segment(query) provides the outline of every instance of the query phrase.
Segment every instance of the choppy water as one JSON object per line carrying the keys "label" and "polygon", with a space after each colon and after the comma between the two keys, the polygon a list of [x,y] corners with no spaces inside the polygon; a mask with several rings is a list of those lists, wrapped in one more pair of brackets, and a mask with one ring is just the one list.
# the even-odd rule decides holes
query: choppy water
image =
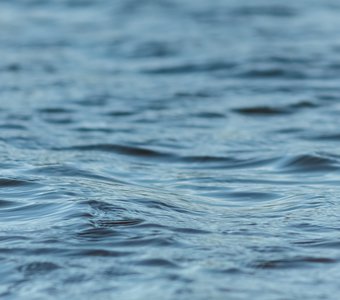
{"label": "choppy water", "polygon": [[2,0],[0,4],[0,217],[0,296],[4,299],[337,299],[339,291],[340,259],[340,147],[340,1],[190,0],[101,0],[95,1],[77,0]]}

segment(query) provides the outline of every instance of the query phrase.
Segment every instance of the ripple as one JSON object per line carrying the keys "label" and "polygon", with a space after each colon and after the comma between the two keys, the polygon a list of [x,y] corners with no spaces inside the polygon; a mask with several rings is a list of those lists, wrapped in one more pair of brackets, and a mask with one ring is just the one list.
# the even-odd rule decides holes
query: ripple
{"label": "ripple", "polygon": [[26,171],[26,173],[31,174],[44,176],[48,175],[49,176],[63,177],[84,178],[100,181],[104,181],[122,183],[124,182],[111,177],[101,175],[91,171],[80,169],[73,165],[48,165],[50,166],[45,166],[32,168]]}
{"label": "ripple", "polygon": [[3,208],[14,206],[18,205],[18,203],[14,201],[0,200],[0,211]]}
{"label": "ripple", "polygon": [[74,102],[80,106],[89,107],[99,107],[104,106],[108,103],[109,95],[99,95],[95,96],[89,97],[88,98],[76,101]]}
{"label": "ripple", "polygon": [[55,124],[66,125],[74,123],[74,120],[71,118],[45,118],[44,121],[51,124]]}
{"label": "ripple", "polygon": [[104,226],[104,228],[109,227],[107,228],[113,227],[128,226],[132,226],[140,224],[144,221],[140,219],[134,219],[116,220],[107,220],[101,219],[95,221],[95,226],[99,226],[103,228]]}
{"label": "ripple", "polygon": [[163,259],[159,258],[159,259],[154,258],[152,259],[146,259],[138,262],[137,264],[140,265],[150,267],[154,267],[171,268],[178,268],[178,265],[173,262],[169,261],[171,260]]}
{"label": "ripple", "polygon": [[289,106],[290,107],[294,109],[296,108],[298,109],[313,108],[317,108],[321,106],[317,103],[312,101],[304,100],[306,101],[301,101],[294,103]]}
{"label": "ripple", "polygon": [[155,158],[170,158],[173,156],[170,154],[161,152],[145,148],[114,144],[92,144],[88,145],[81,145],[63,148],[57,148],[52,150],[65,151],[87,151],[104,152],[120,154],[124,155],[140,157]]}
{"label": "ripple", "polygon": [[51,203],[40,203],[26,204],[18,202],[16,206],[12,206],[0,209],[0,214],[3,222],[7,222],[26,221],[35,220],[43,217],[50,218],[58,212],[58,210],[63,210],[64,206]]}
{"label": "ripple", "polygon": [[301,245],[309,248],[310,247],[314,248],[334,249],[338,249],[338,248],[340,245],[340,241],[335,240],[331,239],[333,240],[303,240],[295,242],[294,244],[301,246]]}
{"label": "ripple", "polygon": [[257,158],[241,159],[233,157],[213,156],[185,156],[180,158],[179,157],[179,161],[185,162],[189,168],[206,169],[204,168],[213,169],[239,169],[246,168],[259,167],[269,165],[276,161],[276,158],[266,158],[264,159],[256,157]]}
{"label": "ripple", "polygon": [[306,78],[306,74],[301,71],[297,70],[288,69],[282,68],[278,68],[272,67],[274,68],[257,68],[246,70],[242,72],[239,72],[238,76],[242,78],[267,79],[304,79]]}
{"label": "ripple", "polygon": [[193,114],[194,117],[196,117],[204,119],[211,119],[226,118],[226,115],[222,113],[214,112],[203,112],[201,113]]}
{"label": "ripple", "polygon": [[244,205],[241,203],[244,201],[251,203],[253,203],[259,201],[267,201],[275,199],[280,198],[280,195],[274,193],[264,192],[242,192],[235,191],[231,192],[215,192],[203,193],[201,194],[205,196],[216,197],[226,199],[226,201],[228,201],[232,200],[237,202],[241,202],[240,205]]}
{"label": "ripple", "polygon": [[305,154],[301,155],[297,155],[292,157],[288,157],[283,159],[279,162],[278,166],[281,171],[292,172],[317,172],[334,171],[339,169],[339,162],[337,159],[320,155],[314,154]]}
{"label": "ripple", "polygon": [[21,130],[19,131],[27,130],[27,127],[23,126],[24,125],[14,124],[1,124],[0,127],[0,129],[5,130]]}
{"label": "ripple", "polygon": [[338,261],[336,260],[331,258],[323,257],[297,257],[293,258],[285,259],[272,260],[264,261],[253,264],[253,267],[263,269],[285,269],[289,268],[306,267],[311,267],[320,264],[334,264]]}
{"label": "ripple", "polygon": [[45,108],[42,108],[38,110],[39,113],[46,114],[56,115],[63,114],[69,114],[75,112],[71,109],[70,109],[59,107],[49,107]]}
{"label": "ripple", "polygon": [[116,232],[108,228],[91,228],[82,231],[77,234],[78,237],[84,239],[92,241],[100,240],[109,238],[114,237],[116,236]]}
{"label": "ripple", "polygon": [[35,184],[33,181],[28,181],[16,179],[2,178],[0,178],[0,188],[12,187],[16,187],[32,185]]}
{"label": "ripple", "polygon": [[232,110],[235,112],[243,115],[250,116],[275,116],[292,114],[301,110],[314,108],[318,108],[320,106],[316,103],[311,101],[297,101],[299,102],[289,104],[284,106],[260,106],[246,107],[236,108]]}
{"label": "ripple", "polygon": [[94,257],[120,257],[127,256],[131,254],[131,252],[124,252],[108,250],[98,249],[86,249],[82,250],[79,250],[74,252],[72,256],[87,257],[85,256]]}
{"label": "ripple", "polygon": [[148,41],[137,45],[133,50],[131,54],[131,57],[138,58],[162,58],[175,56],[178,52],[177,47],[166,41]]}
{"label": "ripple", "polygon": [[339,142],[340,140],[340,133],[328,133],[329,132],[325,133],[316,134],[308,135],[304,135],[303,137],[308,140],[317,141],[335,142]]}
{"label": "ripple", "polygon": [[136,237],[118,241],[115,242],[115,246],[120,247],[133,247],[131,248],[140,247],[162,247],[164,248],[173,247],[179,244],[172,239],[167,237],[155,236],[157,237],[142,236],[144,237]]}
{"label": "ripple", "polygon": [[113,117],[125,117],[135,115],[136,112],[130,111],[125,111],[122,110],[118,111],[112,111],[106,114],[107,115]]}
{"label": "ripple", "polygon": [[54,263],[50,262],[33,262],[31,263],[25,264],[18,267],[19,271],[24,273],[27,276],[38,275],[48,273],[50,272],[61,268],[60,266]]}
{"label": "ripple", "polygon": [[105,128],[97,127],[90,127],[92,128],[84,127],[80,127],[73,129],[78,132],[89,133],[93,132],[96,133],[102,133],[106,134],[115,132],[118,131],[111,128],[109,128],[103,127]]}
{"label": "ripple", "polygon": [[145,73],[160,75],[160,74],[165,75],[174,75],[187,74],[205,72],[227,71],[235,67],[235,64],[230,62],[216,61],[218,62],[195,63],[186,64],[182,64],[170,66],[159,67],[152,69],[142,71]]}
{"label": "ripple", "polygon": [[286,18],[289,17],[293,17],[297,15],[297,11],[294,9],[288,6],[280,5],[250,5],[248,6],[244,6],[237,9],[233,10],[233,13],[236,15],[249,17],[254,16],[263,16],[278,17],[282,17]]}
{"label": "ripple", "polygon": [[188,234],[192,235],[191,234],[197,235],[195,234],[202,235],[207,234],[211,233],[211,232],[204,230],[192,228],[173,228],[172,230],[175,232]]}
{"label": "ripple", "polygon": [[269,116],[286,115],[291,113],[290,111],[284,108],[273,107],[269,106],[255,106],[253,107],[247,107],[234,109],[233,111],[243,115],[250,116]]}

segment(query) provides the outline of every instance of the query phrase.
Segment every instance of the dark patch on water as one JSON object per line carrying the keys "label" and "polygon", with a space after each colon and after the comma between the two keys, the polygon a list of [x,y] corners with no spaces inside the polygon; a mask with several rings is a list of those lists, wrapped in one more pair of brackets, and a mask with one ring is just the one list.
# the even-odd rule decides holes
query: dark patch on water
{"label": "dark patch on water", "polygon": [[258,106],[256,107],[248,107],[244,108],[234,109],[235,112],[246,115],[253,115],[268,116],[283,115],[291,113],[287,110],[283,108],[278,108],[266,106]]}

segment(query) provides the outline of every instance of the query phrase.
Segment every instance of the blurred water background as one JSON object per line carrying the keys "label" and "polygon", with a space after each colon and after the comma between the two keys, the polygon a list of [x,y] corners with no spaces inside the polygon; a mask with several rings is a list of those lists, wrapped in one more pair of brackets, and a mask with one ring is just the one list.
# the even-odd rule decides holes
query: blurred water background
{"label": "blurred water background", "polygon": [[340,2],[335,0],[315,1],[223,0],[1,0],[0,5],[0,251],[0,295],[2,299],[259,299],[338,299],[340,270],[340,185]]}

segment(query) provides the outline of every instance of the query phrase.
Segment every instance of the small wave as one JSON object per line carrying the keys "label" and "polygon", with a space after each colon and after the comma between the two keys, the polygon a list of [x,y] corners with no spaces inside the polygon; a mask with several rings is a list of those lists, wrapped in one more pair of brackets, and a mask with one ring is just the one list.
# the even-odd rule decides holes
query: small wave
{"label": "small wave", "polygon": [[162,58],[166,57],[175,56],[178,52],[178,48],[170,43],[166,41],[149,41],[137,45],[133,50],[131,53],[131,57],[136,58]]}
{"label": "small wave", "polygon": [[172,155],[168,153],[165,153],[145,148],[128,146],[115,144],[94,144],[92,145],[83,145],[61,148],[55,148],[52,150],[63,151],[93,151],[104,152],[115,153],[124,155],[140,157],[155,158],[172,158]]}
{"label": "small wave", "polygon": [[297,102],[282,106],[269,106],[263,105],[248,107],[235,108],[233,111],[240,114],[250,116],[275,116],[292,114],[301,110],[305,109],[316,108],[320,106],[314,102],[310,101],[299,101]]}
{"label": "small wave", "polygon": [[230,192],[212,192],[201,194],[206,196],[213,197],[222,198],[227,200],[232,200],[241,202],[245,202],[250,201],[248,202],[261,201],[266,201],[276,199],[280,197],[280,195],[274,193],[264,192],[241,192],[234,191]]}
{"label": "small wave", "polygon": [[123,219],[119,220],[101,219],[95,221],[95,226],[104,227],[109,227],[107,228],[114,227],[119,227],[134,226],[142,223],[144,221],[140,219]]}
{"label": "small wave", "polygon": [[60,107],[45,107],[47,108],[42,108],[37,110],[37,111],[41,116],[43,121],[47,123],[53,124],[66,125],[73,123],[75,121],[71,115],[72,112],[73,114],[73,110]]}
{"label": "small wave", "polygon": [[110,97],[109,95],[99,95],[95,96],[90,96],[84,99],[82,99],[74,102],[80,106],[89,107],[103,106],[107,104]]}
{"label": "small wave", "polygon": [[234,63],[226,62],[209,62],[205,63],[197,63],[183,64],[153,68],[153,69],[144,70],[143,73],[154,74],[174,75],[185,74],[205,72],[223,71],[232,69],[236,66]]}
{"label": "small wave", "polygon": [[203,113],[198,113],[191,115],[194,117],[205,119],[213,119],[226,118],[226,115],[222,113],[214,112],[201,112]]}
{"label": "small wave", "polygon": [[264,159],[256,157],[257,158],[241,159],[232,157],[214,156],[186,156],[179,158],[179,161],[184,162],[191,168],[198,169],[212,168],[217,169],[237,169],[244,168],[259,167],[263,166],[268,165],[276,161],[276,158],[264,158]]}
{"label": "small wave", "polygon": [[86,257],[88,256],[93,257],[118,257],[127,256],[131,254],[133,252],[123,251],[117,251],[101,249],[82,249],[80,250],[75,250],[70,253],[69,256],[73,256]]}
{"label": "small wave", "polygon": [[[147,236],[145,235],[141,237],[136,237],[125,239],[115,241],[115,246],[126,247],[138,247],[145,246],[166,247],[172,247],[176,245],[176,242],[172,239],[168,237],[156,236]],[[157,229],[159,230],[162,228],[160,227]]]}
{"label": "small wave", "polygon": [[115,132],[115,130],[111,128],[103,127],[76,127],[78,128],[74,128],[73,130],[78,132],[89,133],[91,132],[96,133],[100,133],[107,134]]}
{"label": "small wave", "polygon": [[110,177],[105,176],[91,171],[80,169],[72,165],[51,165],[47,166],[39,167],[32,168],[27,170],[26,173],[31,174],[44,176],[49,175],[47,176],[65,177],[84,178],[92,180],[107,182],[123,183],[123,181]]}
{"label": "small wave", "polygon": [[178,268],[178,265],[175,263],[167,259],[161,258],[152,258],[150,259],[146,259],[136,262],[137,265],[140,265],[150,267],[154,267],[171,268]]}
{"label": "small wave", "polygon": [[1,124],[0,127],[1,130],[18,130],[22,131],[23,130],[27,130],[27,127],[23,126],[24,125],[14,124]]}
{"label": "small wave", "polygon": [[106,239],[113,237],[115,237],[119,234],[113,230],[109,228],[90,228],[88,229],[82,230],[81,232],[77,233],[77,237],[83,239],[92,241]]}
{"label": "small wave", "polygon": [[297,102],[289,105],[290,108],[295,109],[299,109],[312,108],[316,108],[320,106],[316,103],[312,101],[304,100]]}
{"label": "small wave", "polygon": [[173,228],[171,229],[175,232],[187,234],[192,235],[192,234],[194,235],[198,234],[196,235],[206,234],[210,234],[211,232],[205,230],[193,228]]}
{"label": "small wave", "polygon": [[323,257],[295,257],[291,258],[285,259],[272,260],[260,261],[253,264],[252,263],[252,267],[263,269],[278,269],[295,268],[304,266],[306,267],[310,266],[310,267],[317,264],[333,264],[337,263],[337,260],[331,258]]}
{"label": "small wave", "polygon": [[319,133],[321,134],[306,135],[302,137],[305,139],[314,141],[318,141],[335,142],[339,142],[340,140],[340,133]]}
{"label": "small wave", "polygon": [[57,114],[55,115],[64,114],[69,114],[74,112],[73,110],[60,107],[46,107],[48,108],[44,108],[38,109],[39,114],[40,113],[47,114],[53,114],[51,115]]}
{"label": "small wave", "polygon": [[340,245],[340,241],[336,239],[335,240],[331,239],[328,240],[324,239],[320,239],[318,240],[303,240],[295,242],[294,244],[301,246],[303,246],[309,248],[314,248],[335,249],[339,249]]}
{"label": "small wave", "polygon": [[252,116],[252,115],[265,116],[273,116],[290,114],[291,112],[288,110],[284,108],[273,107],[269,106],[256,106],[254,107],[249,107],[239,108],[233,109],[233,111],[243,115],[247,115]]}
{"label": "small wave", "polygon": [[16,179],[14,179],[0,178],[0,188],[13,187],[25,186],[34,184],[34,182],[32,181],[28,181]]}
{"label": "small wave", "polygon": [[63,214],[63,205],[52,203],[38,203],[28,204],[17,202],[16,205],[0,209],[0,216],[3,222],[18,222],[16,223],[24,222],[28,222],[36,220],[38,218],[44,218],[52,220],[53,219],[53,215],[58,214],[58,210]]}
{"label": "small wave", "polygon": [[290,172],[316,172],[333,171],[339,169],[339,161],[334,158],[319,155],[313,154],[315,155],[309,154],[302,155],[298,155],[282,159],[279,163],[278,166],[281,171]]}
{"label": "small wave", "polygon": [[219,94],[216,90],[204,89],[205,90],[193,91],[195,92],[185,91],[180,91],[175,93],[174,95],[176,99],[179,98],[208,98],[216,96],[220,95]]}
{"label": "small wave", "polygon": [[44,118],[44,121],[47,123],[53,124],[66,125],[74,123],[74,120],[71,118]]}
{"label": "small wave", "polygon": [[294,70],[289,70],[282,68],[263,68],[265,69],[257,68],[253,68],[251,69],[242,71],[237,74],[240,78],[262,79],[302,79],[306,78],[306,74],[300,71]]}
{"label": "small wave", "polygon": [[233,14],[239,16],[247,16],[245,17],[254,16],[260,16],[281,17],[285,18],[289,17],[293,17],[297,15],[297,11],[292,8],[288,6],[278,5],[250,5],[248,6],[243,6],[237,9],[233,9]]}
{"label": "small wave", "polygon": [[27,276],[38,275],[48,273],[52,271],[54,271],[61,268],[60,266],[54,263],[50,262],[44,262],[36,261],[38,262],[33,262],[22,265],[18,267],[18,270],[23,273]]}
{"label": "small wave", "polygon": [[9,207],[13,206],[17,206],[19,204],[15,201],[4,200],[0,200],[0,209]]}
{"label": "small wave", "polygon": [[106,113],[107,116],[114,117],[125,117],[134,115],[137,112],[132,111],[128,111],[118,110],[117,111],[113,111]]}
{"label": "small wave", "polygon": [[216,156],[212,156],[206,155],[208,156],[188,156],[182,157],[182,160],[189,163],[226,163],[235,164],[241,162],[241,160],[230,157]]}

